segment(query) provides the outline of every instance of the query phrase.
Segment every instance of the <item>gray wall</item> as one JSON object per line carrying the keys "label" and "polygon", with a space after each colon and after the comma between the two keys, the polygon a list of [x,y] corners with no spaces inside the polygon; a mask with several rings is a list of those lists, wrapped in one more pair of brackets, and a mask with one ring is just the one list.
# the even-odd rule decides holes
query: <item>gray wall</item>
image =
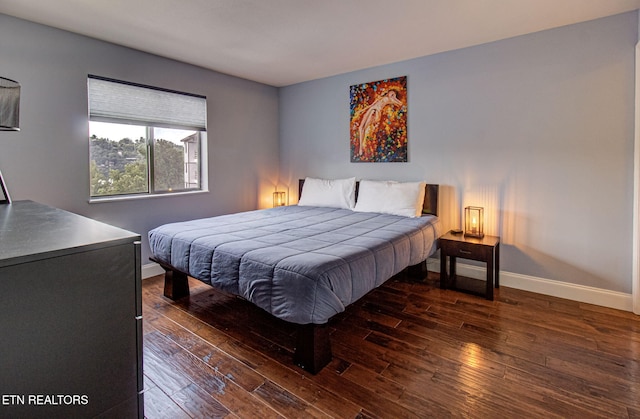
{"label": "gray wall", "polygon": [[[465,205],[485,205],[489,233],[500,234],[503,240],[502,270],[519,274],[631,293],[634,96],[634,48],[637,41],[638,23],[636,12],[624,14],[475,47],[454,51],[290,86],[280,90],[280,139],[281,183],[291,186],[295,203],[297,179],[304,176],[407,180],[421,179],[443,185],[440,209],[446,229],[460,225],[460,208]],[[349,163],[349,85],[404,75],[408,76],[408,117],[409,163]],[[415,38],[403,42],[421,42]]]}
{"label": "gray wall", "polygon": [[[68,210],[136,232],[143,236],[143,263],[147,262],[149,252],[146,237],[148,230],[165,222],[253,209],[267,205],[276,182],[278,169],[278,93],[276,88],[232,77],[189,65],[6,16],[0,14],[0,76],[17,80],[22,84],[20,132],[0,132],[0,167],[14,200],[29,199]],[[207,96],[208,115],[209,167],[209,193],[179,197],[175,196],[129,201],[89,204],[87,93],[87,74],[93,74],[199,94]]]}
{"label": "gray wall", "polygon": [[[634,12],[461,50],[411,60],[278,89],[5,16],[0,14],[0,75],[22,82],[21,133],[0,132],[0,166],[14,199],[30,199],[83,214],[139,233],[145,237],[149,229],[165,222],[253,209],[268,206],[274,184],[288,185],[295,203],[297,178],[308,176],[409,180],[422,179],[442,185],[441,212],[445,228],[459,226],[461,206],[471,204],[486,206],[489,232],[503,236],[503,271],[631,293],[631,239],[633,168],[634,50],[639,25]],[[209,149],[209,194],[89,204],[86,77],[89,73],[206,95],[208,99]],[[409,103],[409,163],[349,163],[349,85],[401,75],[408,75]],[[143,261],[148,257],[148,245],[144,240]]]}

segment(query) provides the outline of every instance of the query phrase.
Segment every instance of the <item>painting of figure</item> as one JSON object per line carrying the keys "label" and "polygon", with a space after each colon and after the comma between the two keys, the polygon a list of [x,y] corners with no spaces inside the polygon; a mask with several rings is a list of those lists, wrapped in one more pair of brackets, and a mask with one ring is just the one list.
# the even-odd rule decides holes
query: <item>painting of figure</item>
{"label": "painting of figure", "polygon": [[351,162],[407,162],[407,76],[387,79],[350,86],[350,140]]}

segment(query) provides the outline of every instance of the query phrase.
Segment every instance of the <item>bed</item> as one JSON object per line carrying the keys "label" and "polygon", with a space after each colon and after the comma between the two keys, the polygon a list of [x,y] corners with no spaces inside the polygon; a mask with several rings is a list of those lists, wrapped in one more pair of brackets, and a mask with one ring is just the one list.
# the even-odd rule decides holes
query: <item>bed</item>
{"label": "bed", "polygon": [[[406,216],[394,214],[387,208],[399,200],[389,195],[379,213],[375,201],[380,199],[380,191],[373,189],[367,181],[344,180],[321,180],[308,178],[300,181],[300,204],[162,225],[148,232],[152,259],[165,269],[164,296],[176,300],[189,294],[187,275],[217,288],[242,297],[278,318],[296,324],[298,329],[294,361],[296,365],[315,374],[332,359],[327,321],[371,290],[405,269],[422,278],[426,272],[426,259],[437,249],[440,225],[437,215],[438,186],[421,183],[417,213]],[[314,196],[311,184],[318,185],[318,180],[330,186]],[[330,195],[337,199],[324,200]]]}

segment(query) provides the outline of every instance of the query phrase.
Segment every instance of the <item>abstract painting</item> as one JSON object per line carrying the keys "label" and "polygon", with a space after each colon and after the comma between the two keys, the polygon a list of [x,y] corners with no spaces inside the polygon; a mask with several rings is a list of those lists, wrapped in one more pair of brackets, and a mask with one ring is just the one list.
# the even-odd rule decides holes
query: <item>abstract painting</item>
{"label": "abstract painting", "polygon": [[351,162],[407,162],[407,76],[387,79],[350,86],[350,140]]}

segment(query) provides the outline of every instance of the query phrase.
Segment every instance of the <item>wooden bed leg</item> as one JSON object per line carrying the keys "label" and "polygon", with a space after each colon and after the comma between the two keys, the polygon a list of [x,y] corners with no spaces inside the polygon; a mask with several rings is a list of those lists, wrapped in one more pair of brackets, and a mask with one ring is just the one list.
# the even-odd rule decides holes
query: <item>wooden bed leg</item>
{"label": "wooden bed leg", "polygon": [[181,298],[189,295],[189,287],[187,275],[181,272],[170,269],[165,268],[165,273],[164,296],[174,301]]}
{"label": "wooden bed leg", "polygon": [[305,325],[299,325],[297,333],[297,341],[294,356],[294,363],[303,369],[313,374],[316,374],[331,361],[332,357],[328,325],[307,324]]}
{"label": "wooden bed leg", "polygon": [[151,256],[150,260],[156,263],[165,270],[164,296],[174,301],[178,299],[189,295],[189,287],[187,274],[176,270],[171,266],[156,259]]}
{"label": "wooden bed leg", "polygon": [[428,275],[427,262],[426,260],[414,265],[412,265],[408,267],[408,273],[410,277],[416,280],[422,280]]}

